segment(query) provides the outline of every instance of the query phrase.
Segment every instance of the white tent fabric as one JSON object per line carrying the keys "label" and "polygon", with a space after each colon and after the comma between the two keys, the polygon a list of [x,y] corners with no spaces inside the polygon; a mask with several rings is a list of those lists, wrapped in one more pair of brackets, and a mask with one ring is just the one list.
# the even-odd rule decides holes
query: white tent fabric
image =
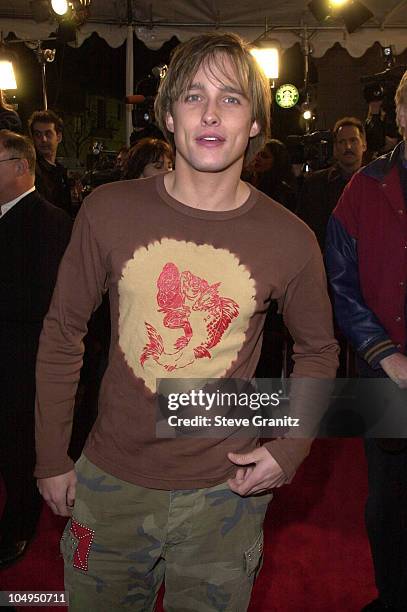
{"label": "white tent fabric", "polygon": [[[117,47],[127,41],[126,58],[126,94],[133,93],[133,62],[138,60],[133,57],[133,32],[150,48],[155,49],[174,36],[183,41],[199,33],[216,29],[236,32],[250,42],[265,34],[267,27],[267,36],[278,41],[284,50],[307,37],[311,44],[311,50],[315,57],[322,57],[328,49],[338,42],[354,57],[361,57],[376,41],[384,46],[393,45],[396,54],[402,53],[407,46],[407,0],[363,0],[362,4],[372,11],[373,17],[356,32],[349,34],[342,22],[337,20],[323,26],[318,22],[308,8],[309,0],[92,0],[90,19],[78,30],[76,44],[81,45],[94,31],[112,47]],[[31,0],[0,0],[0,31],[5,38],[11,31],[21,40],[46,40],[58,25],[54,20],[38,23],[33,20]],[[131,106],[127,105],[126,117],[127,141],[131,132]]]}
{"label": "white tent fabric", "polygon": [[[150,48],[157,48],[174,35],[183,41],[202,31],[217,29],[237,32],[248,40],[254,40],[265,32],[266,19],[273,38],[279,40],[282,48],[287,48],[299,41],[305,25],[309,28],[314,55],[319,58],[337,41],[354,57],[360,57],[376,40],[383,45],[394,45],[396,53],[400,54],[407,46],[407,0],[360,0],[375,15],[355,33],[349,35],[340,20],[323,27],[316,20],[308,8],[309,0],[178,0],[128,0],[92,0],[91,19],[78,31],[78,45],[95,31],[113,47],[121,46],[128,36],[128,9],[130,4],[132,16],[131,22],[138,37]],[[45,39],[56,27],[55,22],[37,23],[33,20],[29,0],[0,0],[0,29],[5,37],[10,31],[23,39]]]}

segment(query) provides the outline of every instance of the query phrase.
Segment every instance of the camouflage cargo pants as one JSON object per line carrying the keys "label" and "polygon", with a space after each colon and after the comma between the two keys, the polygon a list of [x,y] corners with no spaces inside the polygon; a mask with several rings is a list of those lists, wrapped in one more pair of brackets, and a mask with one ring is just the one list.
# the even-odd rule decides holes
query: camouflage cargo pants
{"label": "camouflage cargo pants", "polygon": [[118,479],[105,473],[82,456],[76,464],[78,478],[77,493],[72,519],[67,524],[61,542],[61,549],[65,564],[65,588],[69,591],[70,611],[88,612],[117,611],[124,609],[147,612],[154,609],[157,594],[164,577],[166,589],[164,603],[165,611],[173,612],[243,611],[247,609],[254,580],[261,566],[263,547],[263,521],[271,495],[243,498],[231,492],[226,484],[204,489],[166,491],[143,488]]}

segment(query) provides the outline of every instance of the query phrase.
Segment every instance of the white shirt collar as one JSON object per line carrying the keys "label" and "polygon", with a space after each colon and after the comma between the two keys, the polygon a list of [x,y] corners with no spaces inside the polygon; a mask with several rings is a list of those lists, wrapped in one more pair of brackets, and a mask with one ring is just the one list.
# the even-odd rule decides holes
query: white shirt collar
{"label": "white shirt collar", "polygon": [[35,186],[34,186],[28,190],[11,201],[1,205],[0,208],[1,212],[0,217],[2,217],[14,206],[23,198],[35,190]]}

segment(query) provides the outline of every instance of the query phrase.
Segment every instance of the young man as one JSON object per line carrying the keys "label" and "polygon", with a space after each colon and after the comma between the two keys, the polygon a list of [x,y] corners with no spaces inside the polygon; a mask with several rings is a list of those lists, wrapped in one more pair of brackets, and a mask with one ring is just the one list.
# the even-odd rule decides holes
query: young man
{"label": "young man", "polygon": [[[407,71],[398,86],[395,98],[398,126],[403,139],[392,151],[372,162],[356,174],[345,190],[329,222],[326,251],[328,273],[331,281],[335,304],[335,313],[339,326],[358,354],[358,367],[360,375],[367,378],[389,378],[401,388],[407,388],[406,311],[407,252]],[[391,611],[401,612],[407,609],[407,448],[406,439],[369,440],[365,444],[369,470],[369,494],[366,510],[366,522],[374,564],[379,598],[362,609],[367,612]]]}
{"label": "young man", "polygon": [[[72,515],[63,539],[66,582],[73,610],[152,609],[165,572],[167,609],[221,610],[246,610],[262,554],[262,526],[271,489],[290,481],[309,449],[309,440],[278,439],[260,447],[254,437],[164,439],[156,436],[155,426],[157,379],[252,378],[259,357],[262,327],[270,299],[277,300],[295,340],[296,377],[334,377],[337,363],[337,346],[332,334],[331,317],[320,253],[313,234],[290,213],[240,180],[244,157],[262,147],[269,130],[270,94],[268,84],[243,40],[232,34],[204,34],[179,46],[155,101],[158,121],[176,147],[176,171],[148,179],[110,184],[94,191],[81,208],[45,326],[38,358],[37,475],[42,494],[56,514]],[[98,418],[75,469],[66,452],[69,441],[73,399],[81,362],[81,341],[90,314],[108,289],[111,307],[112,335],[109,364],[102,384]]]}
{"label": "young man", "polygon": [[56,159],[58,147],[62,140],[63,125],[63,121],[57,114],[50,110],[34,111],[28,122],[29,131],[37,153],[36,174],[35,178],[37,191],[48,201],[57,206],[65,210],[68,214],[72,215],[72,206],[70,188],[66,169]]}

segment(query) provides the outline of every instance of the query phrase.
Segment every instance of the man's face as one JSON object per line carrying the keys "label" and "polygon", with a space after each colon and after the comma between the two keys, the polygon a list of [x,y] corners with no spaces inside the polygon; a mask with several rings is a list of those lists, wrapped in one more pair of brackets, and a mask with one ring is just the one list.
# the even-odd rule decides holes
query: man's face
{"label": "man's face", "polygon": [[3,204],[15,198],[16,180],[16,165],[19,161],[11,158],[17,157],[12,152],[4,148],[0,142],[0,204]]}
{"label": "man's face", "polygon": [[366,143],[364,139],[356,126],[350,125],[347,125],[340,127],[337,133],[334,145],[334,155],[340,166],[347,172],[354,172],[360,168],[362,164],[363,153],[366,151]]}
{"label": "man's face", "polygon": [[35,122],[32,127],[32,133],[34,145],[37,153],[43,157],[48,161],[54,162],[55,160],[58,146],[62,139],[62,134],[55,131],[55,123],[49,123]]}
{"label": "man's face", "polygon": [[254,170],[258,173],[264,173],[268,172],[272,169],[274,162],[274,157],[272,153],[266,148],[262,149],[256,156],[254,162]]}
{"label": "man's face", "polygon": [[122,151],[120,152],[119,152],[116,158],[116,165],[120,170],[124,170],[128,160],[128,152]]}
{"label": "man's face", "polygon": [[222,172],[234,167],[240,172],[249,138],[258,134],[259,130],[257,123],[251,120],[251,103],[240,90],[237,78],[234,78],[235,70],[227,56],[224,61],[225,75],[213,66],[199,68],[188,91],[176,101],[167,117],[167,127],[174,135],[176,150],[176,167],[202,172]]}

